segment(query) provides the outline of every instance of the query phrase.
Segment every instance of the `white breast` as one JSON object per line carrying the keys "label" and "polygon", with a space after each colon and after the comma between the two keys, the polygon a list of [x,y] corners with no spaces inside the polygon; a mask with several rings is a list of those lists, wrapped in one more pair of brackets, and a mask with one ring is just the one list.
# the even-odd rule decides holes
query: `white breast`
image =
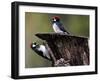
{"label": "white breast", "polygon": [[54,31],[57,33],[62,33],[64,32],[60,30],[58,26],[54,23],[53,26]]}
{"label": "white breast", "polygon": [[40,45],[40,49],[39,47],[38,50],[43,52],[43,55],[49,58],[50,58],[50,56],[48,52],[48,51],[44,45]]}

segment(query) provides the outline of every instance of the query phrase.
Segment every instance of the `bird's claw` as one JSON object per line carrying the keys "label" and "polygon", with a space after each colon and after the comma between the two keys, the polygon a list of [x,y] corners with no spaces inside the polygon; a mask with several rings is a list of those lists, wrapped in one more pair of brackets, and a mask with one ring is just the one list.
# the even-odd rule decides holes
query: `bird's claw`
{"label": "bird's claw", "polygon": [[69,61],[71,60],[69,60],[65,61],[64,58],[61,58],[55,62],[55,66],[70,66],[70,65]]}

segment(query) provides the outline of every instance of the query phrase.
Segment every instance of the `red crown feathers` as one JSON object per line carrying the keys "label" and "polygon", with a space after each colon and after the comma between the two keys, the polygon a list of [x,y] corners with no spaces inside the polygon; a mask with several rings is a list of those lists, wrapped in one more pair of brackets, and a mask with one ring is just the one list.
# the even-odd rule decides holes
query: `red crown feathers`
{"label": "red crown feathers", "polygon": [[59,16],[56,16],[52,17],[52,19],[60,19],[60,17]]}

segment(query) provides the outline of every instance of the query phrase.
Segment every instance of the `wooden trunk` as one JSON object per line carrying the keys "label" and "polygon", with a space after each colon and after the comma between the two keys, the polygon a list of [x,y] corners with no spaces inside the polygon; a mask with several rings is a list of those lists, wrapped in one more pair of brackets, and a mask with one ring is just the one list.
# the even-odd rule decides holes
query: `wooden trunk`
{"label": "wooden trunk", "polygon": [[41,39],[46,41],[46,43],[50,49],[51,53],[50,53],[52,58],[53,66],[70,66],[85,65],[89,65],[89,49],[88,42],[88,38],[82,37],[73,36],[64,34],[52,33],[39,33],[35,35],[40,38],[41,38]]}

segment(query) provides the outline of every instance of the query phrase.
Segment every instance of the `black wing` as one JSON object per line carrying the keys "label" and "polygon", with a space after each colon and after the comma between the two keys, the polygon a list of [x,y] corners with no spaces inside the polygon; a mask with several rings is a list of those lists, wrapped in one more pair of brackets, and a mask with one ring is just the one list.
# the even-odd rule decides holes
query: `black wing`
{"label": "black wing", "polygon": [[68,34],[70,34],[64,27],[62,24],[63,23],[57,22],[55,23],[59,26],[60,30],[61,30],[67,33]]}

